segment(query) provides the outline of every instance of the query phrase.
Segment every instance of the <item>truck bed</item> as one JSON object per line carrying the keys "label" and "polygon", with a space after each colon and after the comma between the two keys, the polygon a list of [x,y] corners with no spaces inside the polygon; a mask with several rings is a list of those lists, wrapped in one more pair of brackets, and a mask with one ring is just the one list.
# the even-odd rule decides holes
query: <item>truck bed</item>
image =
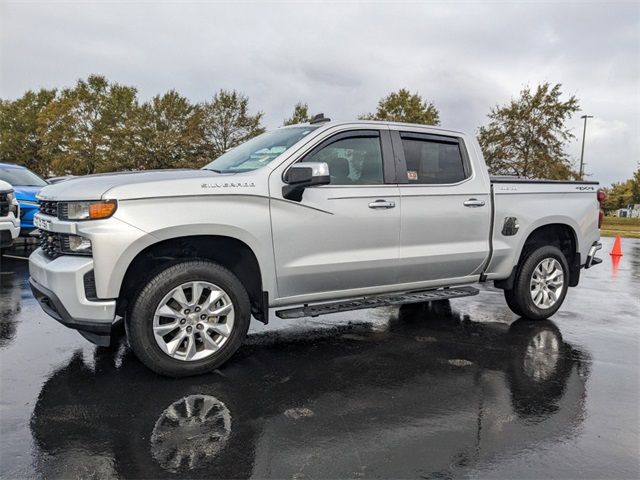
{"label": "truck bed", "polygon": [[[522,250],[522,245],[528,236],[540,226],[556,224],[567,225],[574,230],[577,250],[581,253],[581,262],[585,262],[590,246],[599,239],[598,220],[600,206],[597,199],[598,181],[574,181],[535,179],[505,176],[490,176],[493,207],[492,257],[487,270],[489,278],[498,278],[506,276],[518,261],[515,255]],[[517,233],[505,232],[504,226],[507,219],[514,219],[518,226]]]}

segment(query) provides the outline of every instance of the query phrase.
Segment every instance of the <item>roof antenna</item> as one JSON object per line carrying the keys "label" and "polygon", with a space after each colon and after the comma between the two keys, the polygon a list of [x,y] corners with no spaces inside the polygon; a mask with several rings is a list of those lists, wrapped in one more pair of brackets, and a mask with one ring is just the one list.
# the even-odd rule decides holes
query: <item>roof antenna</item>
{"label": "roof antenna", "polygon": [[319,114],[314,115],[309,121],[310,124],[314,124],[321,123],[330,122],[331,120],[330,118],[326,118],[323,113],[319,113]]}

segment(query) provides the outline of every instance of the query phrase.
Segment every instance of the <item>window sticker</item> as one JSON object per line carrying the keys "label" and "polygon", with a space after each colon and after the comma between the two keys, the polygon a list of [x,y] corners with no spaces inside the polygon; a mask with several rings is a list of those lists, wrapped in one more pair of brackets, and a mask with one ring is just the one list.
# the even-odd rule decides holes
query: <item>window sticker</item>
{"label": "window sticker", "polygon": [[418,176],[417,171],[408,170],[407,173],[408,180],[416,181],[418,180]]}

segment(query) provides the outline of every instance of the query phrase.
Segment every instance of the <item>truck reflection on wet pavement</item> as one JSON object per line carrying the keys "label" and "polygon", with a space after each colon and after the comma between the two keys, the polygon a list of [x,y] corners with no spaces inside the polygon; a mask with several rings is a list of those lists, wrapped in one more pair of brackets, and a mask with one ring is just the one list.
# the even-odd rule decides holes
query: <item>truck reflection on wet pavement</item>
{"label": "truck reflection on wet pavement", "polygon": [[640,241],[631,242],[613,282],[609,265],[584,272],[580,287],[571,290],[566,305],[553,321],[531,322],[514,318],[504,304],[500,292],[488,287],[475,298],[350,313],[255,326],[245,346],[220,370],[205,376],[172,380],[155,375],[138,362],[123,340],[108,349],[96,348],[44,315],[28,292],[26,262],[3,259],[0,336],[2,367],[2,456],[1,477],[256,477],[295,478],[376,477],[450,477],[454,476],[509,477],[638,476],[638,296],[640,281]]}

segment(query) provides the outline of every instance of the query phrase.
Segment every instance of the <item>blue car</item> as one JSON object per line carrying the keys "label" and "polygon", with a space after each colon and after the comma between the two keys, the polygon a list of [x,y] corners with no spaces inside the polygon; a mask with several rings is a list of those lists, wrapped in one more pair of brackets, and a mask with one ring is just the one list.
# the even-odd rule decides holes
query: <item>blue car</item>
{"label": "blue car", "polygon": [[0,163],[0,179],[12,185],[14,189],[16,197],[19,203],[20,209],[21,225],[20,236],[28,236],[35,228],[33,221],[34,215],[38,212],[39,208],[36,196],[40,189],[45,186],[47,182],[26,168],[15,164]]}

